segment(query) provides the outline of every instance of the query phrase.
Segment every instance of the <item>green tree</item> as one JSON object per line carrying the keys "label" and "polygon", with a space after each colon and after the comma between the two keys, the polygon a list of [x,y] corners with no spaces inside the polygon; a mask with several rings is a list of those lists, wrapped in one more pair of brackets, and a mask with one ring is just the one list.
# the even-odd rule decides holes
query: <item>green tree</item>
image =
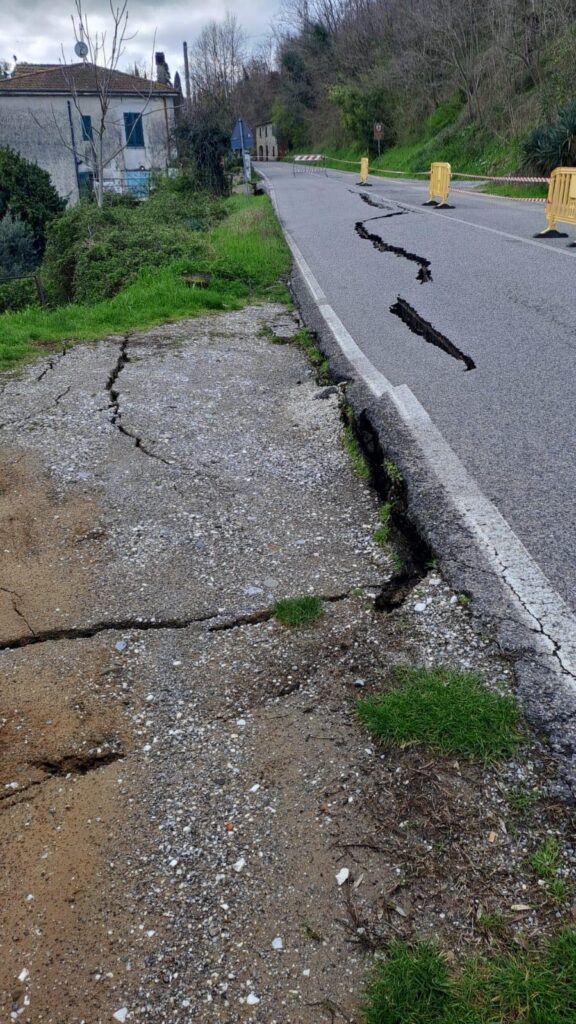
{"label": "green tree", "polygon": [[0,219],[5,217],[7,213],[27,224],[32,231],[35,250],[38,256],[42,255],[45,247],[47,226],[66,206],[65,200],[61,199],[53,185],[48,173],[8,148],[0,148]]}
{"label": "green tree", "polygon": [[396,132],[394,124],[392,100],[387,89],[377,85],[362,85],[349,84],[333,86],[329,91],[329,97],[339,109],[342,125],[350,134],[353,139],[373,152],[376,147],[373,141],[373,127],[376,122],[383,124],[385,148],[393,145],[396,140]]}

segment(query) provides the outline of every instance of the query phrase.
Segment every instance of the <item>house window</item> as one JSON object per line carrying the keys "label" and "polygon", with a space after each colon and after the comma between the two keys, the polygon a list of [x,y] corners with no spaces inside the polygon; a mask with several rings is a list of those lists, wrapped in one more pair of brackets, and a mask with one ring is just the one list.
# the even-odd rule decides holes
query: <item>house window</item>
{"label": "house window", "polygon": [[92,120],[90,115],[81,115],[82,127],[82,141],[92,141]]}
{"label": "house window", "polygon": [[127,147],[134,148],[144,148],[144,138],[142,116],[140,113],[124,113],[124,121]]}

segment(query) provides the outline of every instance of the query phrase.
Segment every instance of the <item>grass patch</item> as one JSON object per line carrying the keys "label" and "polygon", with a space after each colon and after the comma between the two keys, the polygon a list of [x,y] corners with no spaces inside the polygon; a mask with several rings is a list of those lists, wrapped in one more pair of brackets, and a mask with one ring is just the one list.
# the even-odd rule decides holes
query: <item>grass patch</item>
{"label": "grass patch", "polygon": [[530,856],[529,861],[531,866],[540,878],[549,881],[555,878],[560,864],[560,845],[558,839],[553,836],[549,836],[539,848]]}
{"label": "grass patch", "polygon": [[[112,298],[89,304],[72,303],[49,310],[33,307],[17,312],[7,312],[0,316],[0,369],[7,369],[42,352],[42,346],[49,342],[96,340],[112,333],[121,333],[208,312],[241,308],[250,302],[267,301],[286,301],[289,292],[279,279],[288,273],[291,265],[290,256],[268,198],[236,195],[223,201],[225,218],[210,231],[203,234],[202,252],[193,259],[182,258],[154,268],[144,268],[130,284]],[[204,270],[211,274],[210,286],[205,289],[188,287],[184,275]]]}
{"label": "grass patch", "polygon": [[375,968],[368,987],[362,1013],[366,1024],[519,1024],[573,1024],[576,1017],[576,930],[570,929],[561,932],[536,952],[503,953],[490,959],[482,958],[469,960],[457,974],[451,974],[442,953],[433,943],[423,942],[410,946],[400,942],[392,943],[388,956]]}
{"label": "grass patch", "polygon": [[521,185],[497,184],[488,184],[482,187],[477,191],[487,194],[506,197],[525,199],[530,198],[546,198],[548,193],[548,185],[535,185],[531,184]]}
{"label": "grass patch", "polygon": [[361,700],[357,704],[358,717],[374,736],[384,743],[397,745],[422,744],[444,753],[464,755],[489,761],[504,758],[513,754],[520,740],[518,732],[518,711],[514,698],[501,696],[490,691],[476,673],[455,671],[442,666],[430,669],[414,667],[400,667],[395,672],[396,688]]}
{"label": "grass patch", "polygon": [[318,596],[306,595],[301,597],[284,599],[277,601],[273,609],[273,617],[284,626],[291,627],[299,627],[315,621],[320,618],[323,612],[323,602]]}
{"label": "grass patch", "polygon": [[354,470],[361,479],[368,481],[372,478],[370,468],[361,448],[360,444],[357,438],[352,424],[349,423],[344,426],[342,434],[342,442],[351,460]]}

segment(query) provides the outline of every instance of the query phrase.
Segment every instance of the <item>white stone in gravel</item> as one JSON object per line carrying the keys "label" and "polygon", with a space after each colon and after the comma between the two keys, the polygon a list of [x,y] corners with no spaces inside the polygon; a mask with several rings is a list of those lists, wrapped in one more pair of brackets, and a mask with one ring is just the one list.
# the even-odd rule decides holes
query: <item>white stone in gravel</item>
{"label": "white stone in gravel", "polygon": [[250,788],[250,792],[253,793],[257,793],[260,788],[260,784],[255,784]]}
{"label": "white stone in gravel", "polygon": [[350,876],[350,872],[348,868],[343,868],[335,875],[338,886],[342,885],[348,880]]}
{"label": "white stone in gravel", "polygon": [[127,646],[125,641],[118,641],[115,645],[115,649],[120,652],[124,650]]}
{"label": "white stone in gravel", "polygon": [[255,993],[251,992],[246,999],[246,1003],[249,1005],[257,1005],[260,1003],[260,999]]}
{"label": "white stone in gravel", "polygon": [[233,869],[238,873],[242,871],[246,864],[245,858],[241,857],[233,864]]}
{"label": "white stone in gravel", "polygon": [[353,685],[358,688],[361,688],[365,686],[366,682],[366,680],[362,678],[358,678],[353,681]]}
{"label": "white stone in gravel", "polygon": [[283,950],[284,947],[283,940],[280,936],[273,938],[272,944],[272,948],[276,950]]}
{"label": "white stone in gravel", "polygon": [[116,1011],[113,1015],[113,1019],[119,1022],[119,1024],[124,1024],[127,1018],[128,1014],[128,1010],[125,1006]]}
{"label": "white stone in gravel", "polygon": [[418,612],[422,612],[426,610],[427,604],[426,606],[426,602],[419,602],[414,605],[414,611]]}
{"label": "white stone in gravel", "polygon": [[18,977],[18,980],[22,983],[26,981],[29,977],[29,972],[25,967],[20,973]]}

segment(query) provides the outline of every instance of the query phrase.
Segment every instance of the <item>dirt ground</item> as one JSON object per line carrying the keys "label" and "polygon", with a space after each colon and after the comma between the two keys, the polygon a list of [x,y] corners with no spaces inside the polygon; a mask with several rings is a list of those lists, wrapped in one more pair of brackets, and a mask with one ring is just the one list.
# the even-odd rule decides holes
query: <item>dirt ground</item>
{"label": "dirt ground", "polygon": [[[321,389],[297,349],[271,344],[262,328],[286,337],[299,325],[281,306],[264,306],[75,348],[46,366],[36,364],[4,380],[2,397],[0,635],[0,1018],[30,1024],[98,1024],[109,1021],[300,1024],[339,1020],[360,1023],[362,987],[373,959],[392,937],[434,936],[452,960],[514,942],[525,945],[572,918],[576,856],[571,812],[555,793],[555,767],[545,748],[529,733],[515,760],[493,768],[416,749],[380,750],[358,723],[353,707],[359,695],[389,686],[394,665],[443,663],[482,671],[489,685],[508,692],[513,685],[512,665],[487,637],[473,632],[467,611],[432,568],[394,613],[378,611],[378,594],[394,572],[390,555],[373,541],[379,499],[355,474],[342,446],[337,388]],[[322,618],[303,629],[285,629],[269,615],[275,599],[309,593],[325,598]],[[561,843],[560,869],[570,895],[556,902],[529,864],[529,855],[551,834]]]}

